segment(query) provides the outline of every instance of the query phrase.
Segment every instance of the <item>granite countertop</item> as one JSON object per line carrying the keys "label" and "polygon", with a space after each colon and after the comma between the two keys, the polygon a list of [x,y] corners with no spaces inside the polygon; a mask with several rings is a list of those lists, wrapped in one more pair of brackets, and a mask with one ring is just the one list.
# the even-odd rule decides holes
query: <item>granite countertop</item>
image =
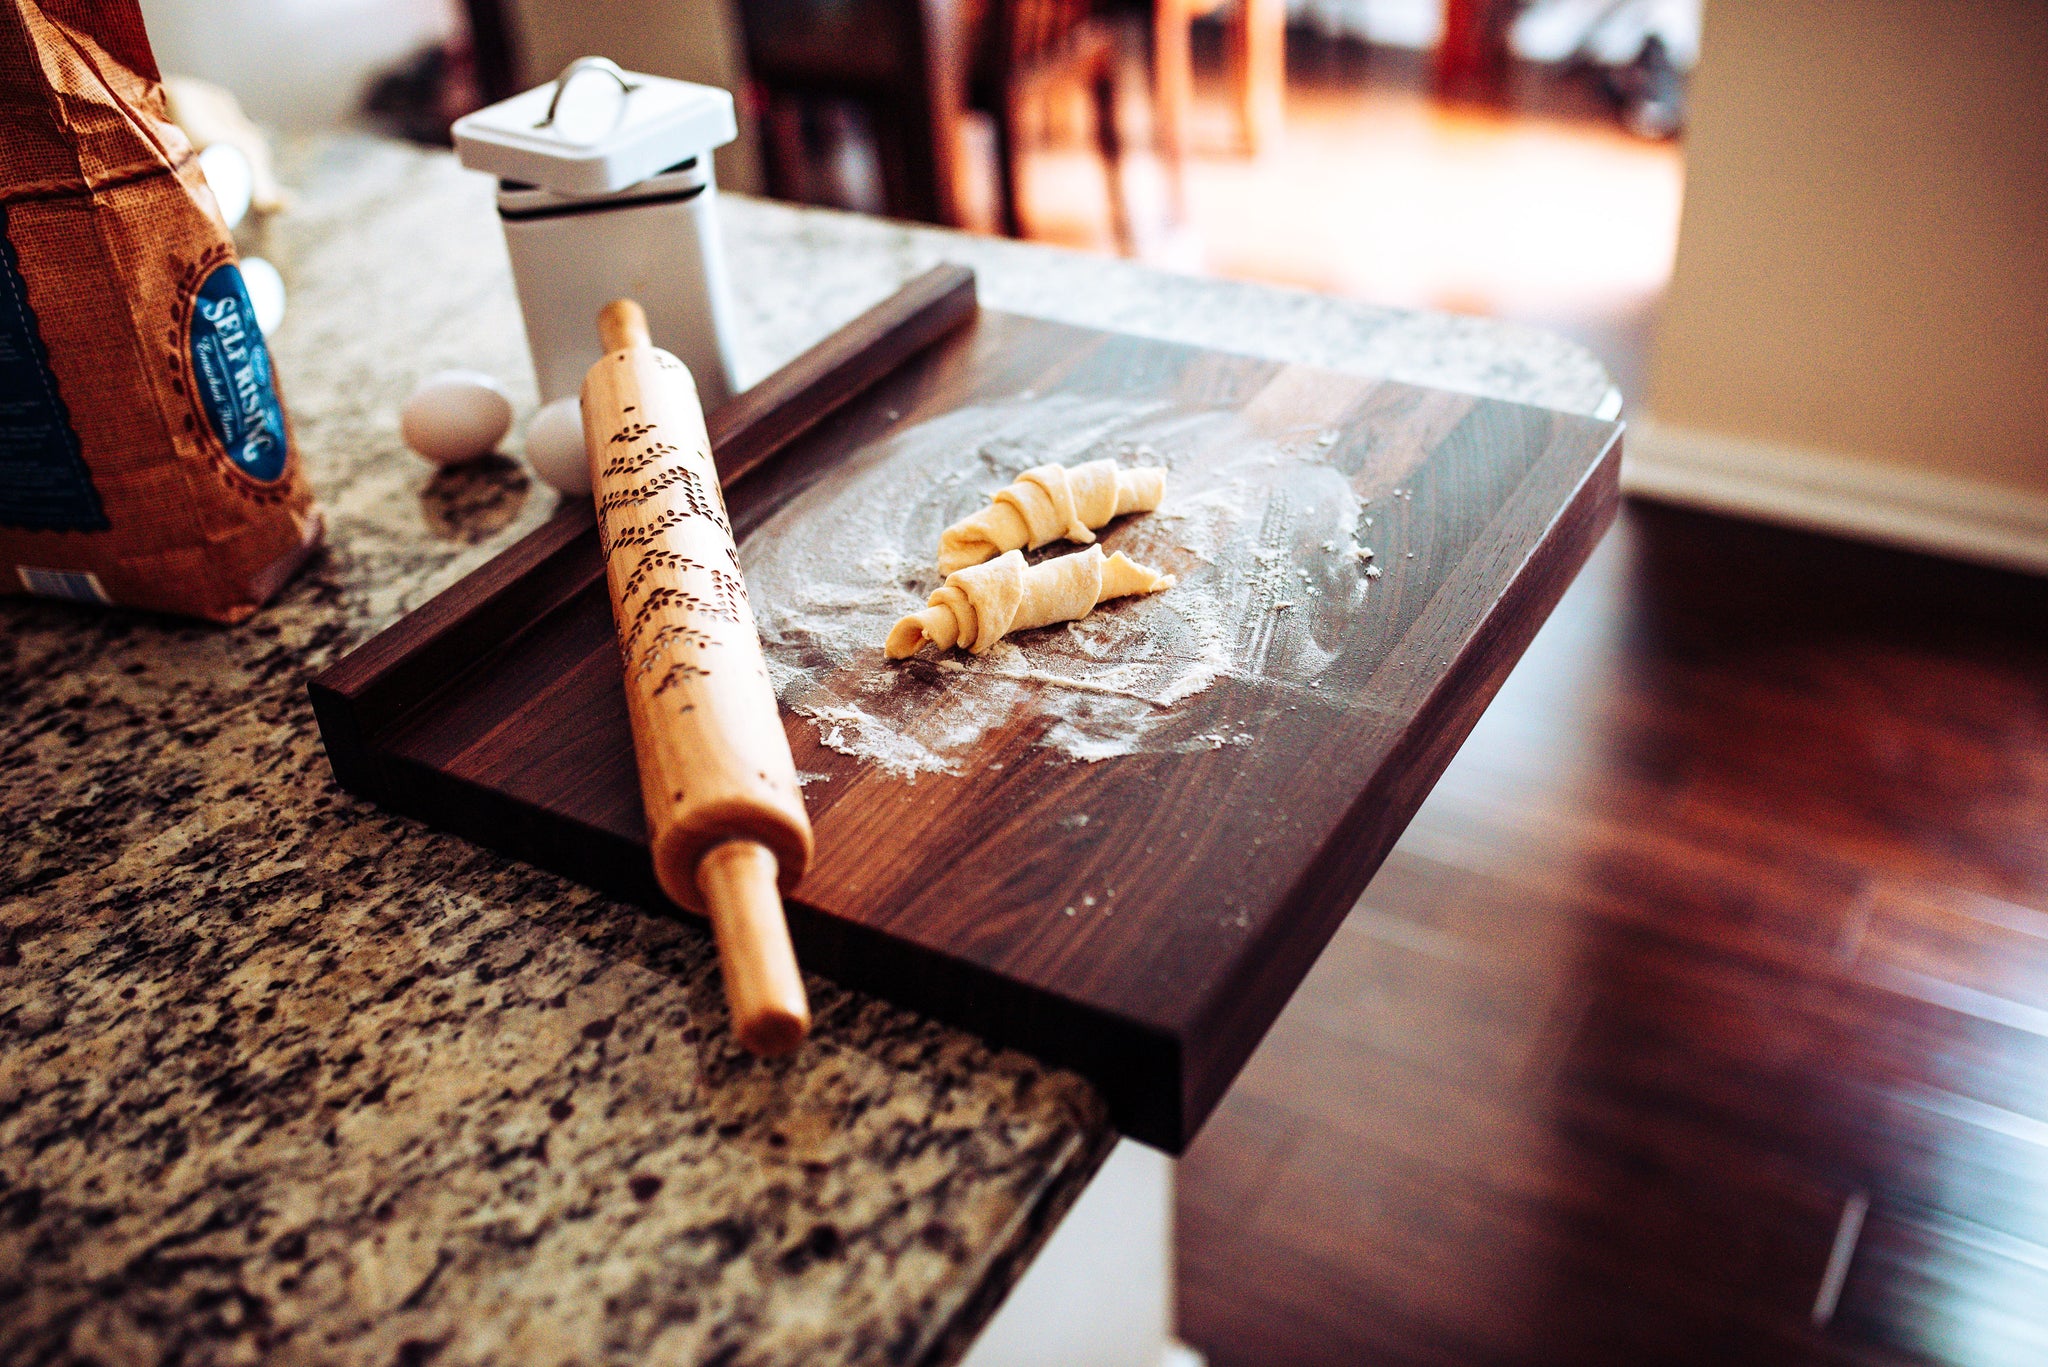
{"label": "granite countertop", "polygon": [[[436,156],[372,139],[300,144],[284,160],[299,201],[263,242],[291,285],[291,313],[272,343],[310,477],[328,509],[328,548],[263,614],[232,630],[10,598],[0,608],[0,1088],[0,1362],[667,1363],[945,1362],[958,1354],[1114,1142],[1099,1101],[1081,1080],[814,978],[815,1038],[793,1060],[760,1063],[729,1044],[711,944],[697,925],[635,909],[371,808],[336,789],[318,742],[303,681],[544,519],[555,499],[508,457],[437,475],[401,450],[394,412],[416,377],[457,364],[506,376],[526,413],[532,388],[488,181]],[[995,306],[1588,412],[1610,402],[1607,376],[1588,353],[1542,334],[1477,320],[1376,310],[1300,293],[1159,275],[1119,262],[727,197],[721,209],[738,304],[740,377],[750,383],[938,260],[966,261]]]}

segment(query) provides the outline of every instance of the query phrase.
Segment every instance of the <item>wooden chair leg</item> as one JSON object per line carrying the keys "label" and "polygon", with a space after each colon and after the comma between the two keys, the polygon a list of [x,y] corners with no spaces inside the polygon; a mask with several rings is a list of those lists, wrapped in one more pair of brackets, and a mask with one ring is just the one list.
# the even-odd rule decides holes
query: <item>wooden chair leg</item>
{"label": "wooden chair leg", "polygon": [[1286,0],[1239,0],[1227,26],[1233,94],[1246,151],[1255,156],[1278,141],[1284,116]]}
{"label": "wooden chair leg", "polygon": [[991,118],[997,175],[996,184],[998,223],[1001,232],[1008,237],[1019,239],[1024,237],[1021,204],[1021,167],[1019,161],[1018,132],[1015,112],[1007,99]]}
{"label": "wooden chair leg", "polygon": [[943,226],[947,223],[927,118],[915,103],[878,101],[861,105],[875,144],[881,174],[887,216]]}
{"label": "wooden chair leg", "polygon": [[864,109],[876,156],[883,192],[884,212],[890,218],[912,219],[916,217],[913,208],[914,192],[911,184],[913,177],[904,152],[902,130],[896,126],[893,111],[884,106],[874,105]]}
{"label": "wooden chair leg", "polygon": [[1092,76],[1096,140],[1105,169],[1113,234],[1120,254],[1133,257],[1136,251],[1132,216],[1123,164],[1121,131],[1119,123],[1119,54],[1113,50],[1096,63]]}
{"label": "wooden chair leg", "polygon": [[1153,0],[1153,138],[1165,163],[1167,190],[1176,223],[1185,218],[1188,205],[1182,172],[1188,161],[1188,118],[1194,107],[1194,56],[1188,44],[1188,29],[1195,19],[1188,0]]}
{"label": "wooden chair leg", "polygon": [[802,125],[804,112],[798,99],[773,90],[765,90],[763,94],[763,146],[767,191],[772,197],[797,202],[809,202],[808,166],[809,162]]}
{"label": "wooden chair leg", "polygon": [[1509,62],[1508,36],[1518,9],[1512,0],[1444,0],[1444,28],[1434,57],[1434,75],[1438,94],[1453,97],[1475,95],[1484,98],[1498,98],[1505,86]]}

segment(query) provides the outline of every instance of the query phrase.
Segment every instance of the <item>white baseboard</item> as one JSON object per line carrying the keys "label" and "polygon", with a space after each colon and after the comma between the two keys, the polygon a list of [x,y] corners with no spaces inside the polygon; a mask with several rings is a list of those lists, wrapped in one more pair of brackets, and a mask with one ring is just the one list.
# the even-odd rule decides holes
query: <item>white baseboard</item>
{"label": "white baseboard", "polygon": [[1644,420],[1632,421],[1624,443],[1622,488],[1628,494],[1808,528],[2035,573],[2048,573],[2048,497],[1947,475],[1933,474],[1789,445],[1736,438]]}

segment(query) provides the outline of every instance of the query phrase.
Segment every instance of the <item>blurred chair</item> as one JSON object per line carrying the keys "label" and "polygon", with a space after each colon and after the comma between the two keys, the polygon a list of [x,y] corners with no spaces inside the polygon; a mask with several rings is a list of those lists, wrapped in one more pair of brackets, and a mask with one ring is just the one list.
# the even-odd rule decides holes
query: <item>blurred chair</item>
{"label": "blurred chair", "polygon": [[1107,178],[1108,201],[1115,240],[1126,255],[1133,250],[1132,218],[1123,172],[1123,148],[1118,115],[1123,74],[1128,70],[1116,27],[1095,13],[1092,0],[991,0],[968,84],[969,106],[989,115],[993,124],[998,177],[998,211],[1001,230],[1011,237],[1023,237],[1021,214],[1021,133],[1029,112],[1063,82],[1079,81],[1092,100],[1094,138]]}
{"label": "blurred chair", "polygon": [[1185,154],[1193,94],[1191,27],[1195,18],[1214,14],[1231,4],[1225,22],[1232,102],[1237,115],[1243,148],[1254,156],[1276,142],[1283,122],[1286,0],[1153,0],[1154,50],[1154,81],[1160,144],[1174,167]]}
{"label": "blurred chair", "polygon": [[860,108],[878,152],[885,213],[958,227],[963,222],[957,142],[961,117],[970,109],[988,114],[995,131],[998,221],[1007,235],[1022,236],[1020,193],[1021,134],[1029,108],[1062,83],[1079,81],[1092,97],[1096,140],[1108,180],[1113,229],[1123,250],[1131,250],[1131,216],[1122,173],[1123,147],[1116,116],[1126,64],[1115,26],[1096,12],[1092,0],[746,0],[740,7],[750,71],[764,102],[768,181],[771,193],[800,198],[805,180],[796,111],[819,100],[843,100]]}
{"label": "blurred chair", "polygon": [[800,129],[805,113],[825,101],[843,101],[861,110],[879,160],[884,213],[941,225],[961,222],[956,163],[959,118],[963,114],[972,19],[955,0],[744,0],[739,7],[746,64],[762,103],[765,172],[769,193],[787,199],[807,199],[806,151]]}

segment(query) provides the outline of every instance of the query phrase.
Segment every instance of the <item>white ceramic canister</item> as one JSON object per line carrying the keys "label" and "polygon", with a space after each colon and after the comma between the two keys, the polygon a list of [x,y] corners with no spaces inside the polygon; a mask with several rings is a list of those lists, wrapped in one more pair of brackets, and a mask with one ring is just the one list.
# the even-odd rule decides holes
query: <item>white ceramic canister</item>
{"label": "white ceramic canister", "polygon": [[604,304],[621,297],[638,300],[647,315],[653,340],[688,365],[707,411],[733,394],[726,277],[714,204],[716,191],[711,153],[737,136],[732,98],[717,88],[621,70],[607,59],[585,57],[570,65],[557,80],[465,116],[452,129],[461,164],[499,176],[498,203],[542,403],[576,395],[588,366],[600,358],[595,317]]}

